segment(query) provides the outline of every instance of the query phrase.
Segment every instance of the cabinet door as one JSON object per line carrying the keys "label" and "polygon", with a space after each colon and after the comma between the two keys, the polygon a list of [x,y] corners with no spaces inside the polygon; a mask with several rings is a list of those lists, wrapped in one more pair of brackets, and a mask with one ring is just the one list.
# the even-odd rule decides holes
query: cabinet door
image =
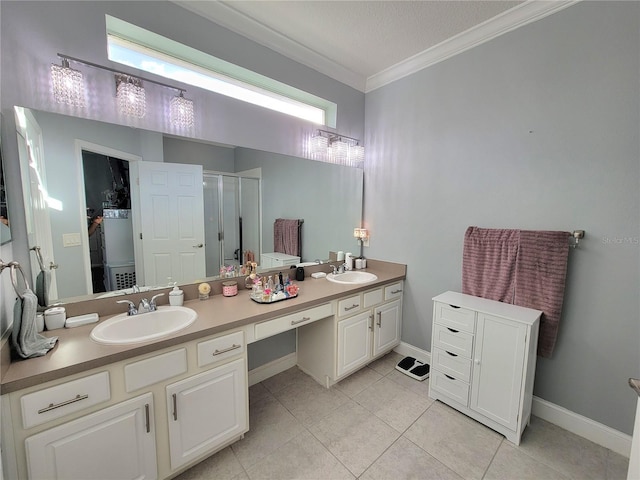
{"label": "cabinet door", "polygon": [[157,479],[156,448],[153,421],[153,397],[151,392],[102,410],[27,438],[25,442],[29,478],[36,479],[46,478],[51,479]]}
{"label": "cabinet door", "polygon": [[526,344],[527,326],[522,324],[498,317],[478,313],[472,382],[471,408],[492,420],[512,429],[516,430],[520,406],[521,392]]}
{"label": "cabinet door", "polygon": [[375,322],[373,354],[374,357],[391,349],[400,343],[401,329],[401,300],[395,300],[374,309]]}
{"label": "cabinet door", "polygon": [[166,387],[168,412],[171,469],[175,469],[208,452],[212,452],[227,441],[246,432],[248,428],[247,412],[248,408],[248,390],[246,376],[246,365],[244,359],[239,359]]}
{"label": "cabinet door", "polygon": [[373,322],[372,313],[369,311],[354,316],[338,322],[338,346],[337,353],[338,357],[337,362],[337,378],[349,373],[366,364],[371,359],[371,351]]}

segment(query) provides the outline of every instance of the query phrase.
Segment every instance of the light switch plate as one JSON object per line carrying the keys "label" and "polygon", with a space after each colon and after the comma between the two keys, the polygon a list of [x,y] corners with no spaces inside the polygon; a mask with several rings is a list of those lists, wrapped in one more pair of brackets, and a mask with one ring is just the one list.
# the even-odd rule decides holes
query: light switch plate
{"label": "light switch plate", "polygon": [[81,238],[80,233],[66,233],[68,234],[63,234],[63,246],[65,247],[69,247],[80,246],[81,244]]}

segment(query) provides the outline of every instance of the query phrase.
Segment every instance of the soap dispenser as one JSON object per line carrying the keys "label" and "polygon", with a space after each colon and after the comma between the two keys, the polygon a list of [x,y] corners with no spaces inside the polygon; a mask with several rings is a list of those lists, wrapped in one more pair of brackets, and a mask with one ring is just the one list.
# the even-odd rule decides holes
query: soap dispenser
{"label": "soap dispenser", "polygon": [[173,288],[169,293],[169,301],[170,305],[175,306],[182,306],[184,301],[184,295],[183,290],[179,289],[177,285],[175,285],[175,283]]}

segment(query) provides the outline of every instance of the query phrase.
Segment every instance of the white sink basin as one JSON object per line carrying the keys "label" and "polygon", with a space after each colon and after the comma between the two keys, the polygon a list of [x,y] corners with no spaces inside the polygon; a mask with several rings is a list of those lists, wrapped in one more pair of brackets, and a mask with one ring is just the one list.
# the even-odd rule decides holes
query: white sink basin
{"label": "white sink basin", "polygon": [[371,282],[377,280],[378,277],[374,274],[367,272],[353,271],[349,271],[341,274],[328,274],[326,278],[330,281],[335,283],[351,285],[356,284],[361,284]]}
{"label": "white sink basin", "polygon": [[168,336],[189,326],[197,319],[197,313],[190,308],[177,306],[160,306],[156,311],[129,316],[125,313],[117,315],[100,323],[92,330],[90,335],[91,339],[101,344],[122,345],[140,343]]}

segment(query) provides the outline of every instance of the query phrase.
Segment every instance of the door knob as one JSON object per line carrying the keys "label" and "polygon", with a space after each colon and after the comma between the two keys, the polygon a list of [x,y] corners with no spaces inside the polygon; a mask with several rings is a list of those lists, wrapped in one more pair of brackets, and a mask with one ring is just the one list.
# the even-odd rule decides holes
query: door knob
{"label": "door knob", "polygon": [[201,244],[193,245],[193,248],[202,248],[204,246],[203,243],[199,243]]}
{"label": "door knob", "polygon": [[50,270],[58,269],[59,266],[53,262],[50,262],[49,269],[50,267]]}

